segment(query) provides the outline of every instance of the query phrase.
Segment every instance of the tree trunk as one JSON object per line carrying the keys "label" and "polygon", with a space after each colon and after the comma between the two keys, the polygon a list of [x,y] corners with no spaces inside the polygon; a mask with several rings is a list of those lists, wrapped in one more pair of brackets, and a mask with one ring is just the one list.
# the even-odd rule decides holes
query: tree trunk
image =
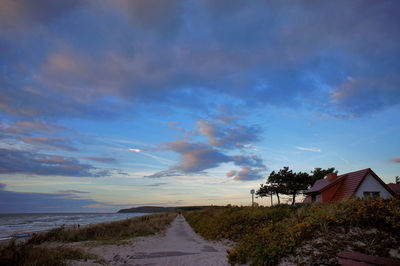
{"label": "tree trunk", "polygon": [[296,194],[293,194],[293,198],[292,205],[294,205],[295,204],[295,200]]}
{"label": "tree trunk", "polygon": [[273,206],[273,193],[270,194],[271,200],[271,206]]}
{"label": "tree trunk", "polygon": [[277,194],[278,204],[279,206],[280,204],[280,200],[279,193],[275,193]]}

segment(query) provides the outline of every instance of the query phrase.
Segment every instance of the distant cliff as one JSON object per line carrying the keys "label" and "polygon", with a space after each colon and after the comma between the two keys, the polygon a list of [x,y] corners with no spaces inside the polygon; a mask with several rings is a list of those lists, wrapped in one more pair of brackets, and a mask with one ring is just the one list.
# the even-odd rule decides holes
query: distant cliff
{"label": "distant cliff", "polygon": [[122,209],[117,212],[120,213],[150,213],[171,212],[184,211],[197,210],[201,210],[207,208],[215,209],[226,208],[223,206],[195,206],[175,207],[170,207],[150,206],[143,206],[141,207],[137,207],[126,209]]}

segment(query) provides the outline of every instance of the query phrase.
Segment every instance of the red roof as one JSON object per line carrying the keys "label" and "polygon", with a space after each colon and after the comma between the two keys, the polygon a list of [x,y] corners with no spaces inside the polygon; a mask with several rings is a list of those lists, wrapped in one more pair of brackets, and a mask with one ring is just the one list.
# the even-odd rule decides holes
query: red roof
{"label": "red roof", "polygon": [[326,179],[317,180],[313,186],[308,190],[304,193],[309,195],[322,193],[323,201],[338,201],[345,200],[349,199],[354,196],[360,186],[366,177],[370,174],[379,182],[395,197],[395,193],[369,168],[353,172],[352,172],[337,176],[335,179],[329,181]]}
{"label": "red roof", "polygon": [[399,196],[400,196],[400,184],[398,184],[391,183],[387,184],[388,188],[389,186],[391,190]]}

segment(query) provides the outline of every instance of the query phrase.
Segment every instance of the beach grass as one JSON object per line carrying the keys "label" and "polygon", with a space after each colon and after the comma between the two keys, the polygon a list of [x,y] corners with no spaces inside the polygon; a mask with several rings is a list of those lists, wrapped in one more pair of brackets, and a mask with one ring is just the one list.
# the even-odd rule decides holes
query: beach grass
{"label": "beach grass", "polygon": [[78,229],[62,227],[51,230],[47,232],[35,235],[30,239],[25,242],[18,244],[14,240],[5,245],[0,248],[0,265],[67,265],[69,260],[94,260],[99,263],[103,263],[102,258],[75,248],[68,247],[66,244],[53,246],[48,244],[55,243],[63,243],[83,241],[90,241],[112,243],[140,236],[145,236],[155,234],[165,230],[170,223],[175,219],[177,213],[162,213],[136,217],[119,221],[101,223],[85,226]]}
{"label": "beach grass", "polygon": [[[253,265],[276,265],[286,256],[295,255],[298,248],[307,243],[310,247],[310,252],[315,255],[309,259],[323,263],[334,264],[339,251],[343,248],[362,252],[366,254],[386,257],[390,256],[389,252],[391,247],[399,248],[400,239],[400,199],[356,199],[345,202],[329,203],[298,204],[294,206],[286,205],[271,207],[234,207],[216,210],[210,209],[201,211],[185,212],[185,217],[195,231],[207,239],[227,239],[235,241],[237,245],[228,252],[228,259],[231,264],[243,264],[249,262]],[[381,236],[385,236],[388,241],[384,243],[377,240]],[[303,264],[309,264],[310,260]]]}
{"label": "beach grass", "polygon": [[28,242],[32,244],[38,244],[49,241],[68,242],[75,242],[91,240],[106,241],[122,240],[134,237],[151,235],[159,232],[165,229],[174,219],[176,215],[175,213],[161,213],[159,214],[148,215],[112,222],[105,222],[82,227],[78,229],[74,228],[68,228],[62,227],[51,230],[43,234],[39,234],[32,237]]}
{"label": "beach grass", "polygon": [[66,247],[65,246],[49,247],[36,246],[28,243],[17,245],[14,240],[0,250],[0,265],[26,266],[31,265],[55,266],[60,265],[68,265],[69,260],[85,260],[83,261],[92,260],[101,264],[105,264],[104,260],[96,255],[88,253],[76,248]]}

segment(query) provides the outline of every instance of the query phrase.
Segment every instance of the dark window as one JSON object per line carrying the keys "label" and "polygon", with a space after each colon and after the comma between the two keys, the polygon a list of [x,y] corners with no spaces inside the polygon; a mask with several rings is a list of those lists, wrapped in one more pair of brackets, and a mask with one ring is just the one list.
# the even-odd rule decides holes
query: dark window
{"label": "dark window", "polygon": [[363,192],[364,197],[380,197],[380,192],[372,191],[370,192]]}
{"label": "dark window", "polygon": [[317,195],[312,195],[312,202],[314,202],[318,201],[319,197],[319,194],[315,194]]}

